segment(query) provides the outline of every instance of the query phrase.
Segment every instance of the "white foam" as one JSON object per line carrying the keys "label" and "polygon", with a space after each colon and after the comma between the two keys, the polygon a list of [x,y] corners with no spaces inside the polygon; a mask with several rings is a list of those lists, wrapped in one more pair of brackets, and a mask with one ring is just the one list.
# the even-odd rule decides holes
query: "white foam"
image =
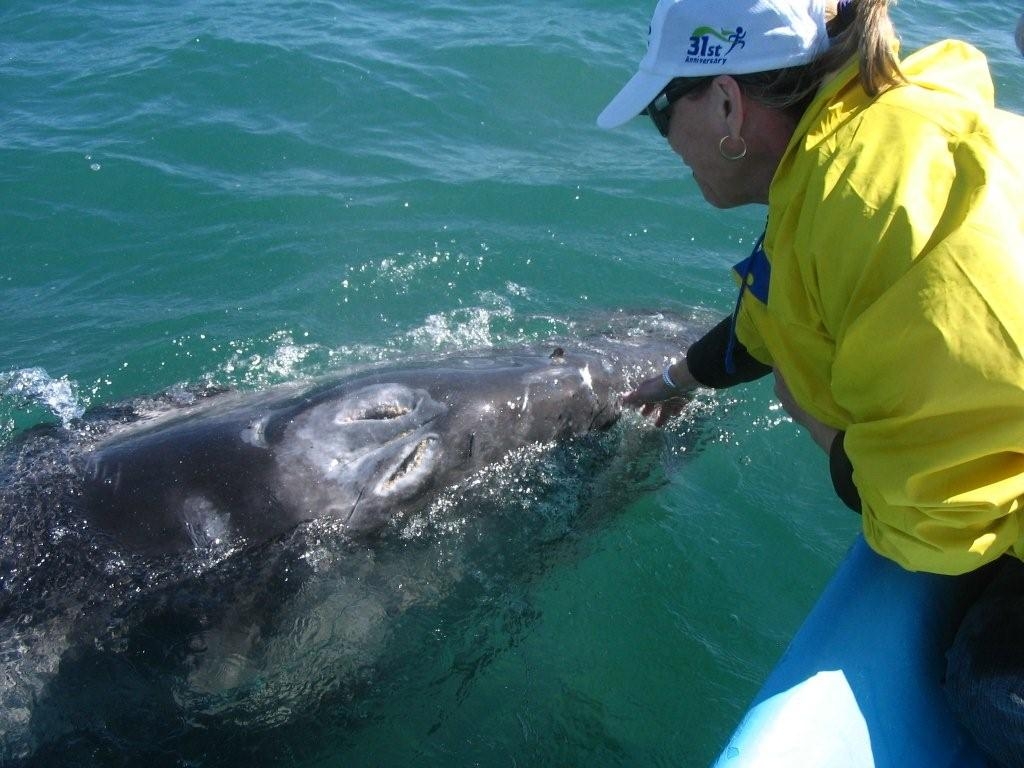
{"label": "white foam", "polygon": [[[229,384],[259,388],[290,380],[307,373],[307,369],[316,365],[309,362],[319,354],[330,355],[316,343],[298,343],[289,331],[283,330],[275,332],[262,342],[231,341],[228,345],[232,350],[232,356],[220,366],[220,372],[226,375]],[[263,354],[254,347],[262,347],[267,343],[275,345],[271,351],[261,350]]]}
{"label": "white foam", "polygon": [[494,346],[495,339],[491,331],[491,322],[495,312],[481,307],[461,309],[451,313],[433,314],[427,317],[423,326],[410,332],[409,335],[416,346],[429,348],[434,350],[453,349]]}
{"label": "white foam", "polygon": [[18,370],[0,375],[0,388],[4,397],[11,397],[31,405],[39,405],[44,407],[56,416],[66,427],[73,420],[81,417],[86,410],[78,395],[76,383],[70,380],[65,376],[58,379],[52,378],[43,368],[34,367]]}

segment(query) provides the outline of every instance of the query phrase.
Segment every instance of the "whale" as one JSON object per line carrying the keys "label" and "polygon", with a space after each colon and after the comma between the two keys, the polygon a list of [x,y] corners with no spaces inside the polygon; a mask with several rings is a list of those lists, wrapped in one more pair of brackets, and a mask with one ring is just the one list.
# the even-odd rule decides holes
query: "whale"
{"label": "whale", "polygon": [[217,546],[258,544],[312,519],[330,519],[353,536],[372,536],[430,502],[434,497],[521,446],[556,442],[610,426],[621,416],[620,393],[679,353],[685,344],[674,325],[671,333],[660,335],[649,330],[634,337],[604,335],[570,349],[565,346],[494,351],[410,363],[253,394],[230,393],[205,399],[197,405],[124,426],[79,455],[82,513],[90,526],[130,553],[158,555]]}
{"label": "whale", "polygon": [[[79,754],[97,744],[145,752],[152,737],[189,755],[229,739],[249,741],[253,733],[286,733],[311,712],[328,711],[347,728],[361,728],[367,712],[385,706],[390,682],[414,672],[424,651],[473,616],[487,626],[525,630],[533,619],[530,606],[508,595],[586,552],[588,537],[664,480],[665,463],[694,455],[702,403],[684,412],[673,438],[637,419],[622,420],[621,394],[680,354],[698,332],[690,321],[669,315],[624,313],[601,319],[597,329],[528,346],[397,360],[250,392],[188,387],[93,407],[65,426],[31,428],[0,450],[0,523],[5,544],[0,561],[0,635],[9,638],[0,662],[0,762]],[[483,655],[498,654],[506,642],[500,631]],[[174,724],[202,722],[202,735]],[[665,453],[666,438],[679,449]]]}

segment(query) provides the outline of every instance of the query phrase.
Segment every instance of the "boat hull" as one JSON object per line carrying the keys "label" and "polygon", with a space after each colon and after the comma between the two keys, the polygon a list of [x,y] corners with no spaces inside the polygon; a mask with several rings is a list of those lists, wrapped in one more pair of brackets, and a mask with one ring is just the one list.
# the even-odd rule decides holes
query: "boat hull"
{"label": "boat hull", "polygon": [[909,572],[876,554],[860,536],[765,683],[715,764],[715,768],[834,766],[845,768],[928,766],[932,768],[981,768],[987,764],[981,752],[951,714],[942,687],[947,651],[968,605],[985,583],[985,574],[957,577]]}

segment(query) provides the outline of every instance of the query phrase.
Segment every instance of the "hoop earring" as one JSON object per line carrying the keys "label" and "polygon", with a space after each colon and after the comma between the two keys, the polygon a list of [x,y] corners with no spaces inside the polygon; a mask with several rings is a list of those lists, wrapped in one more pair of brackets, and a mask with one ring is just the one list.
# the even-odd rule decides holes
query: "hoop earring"
{"label": "hoop earring", "polygon": [[727,160],[732,161],[737,161],[745,157],[747,153],[747,146],[745,141],[741,136],[737,137],[737,140],[742,143],[742,148],[738,154],[734,155],[727,154],[724,149],[725,142],[731,138],[728,134],[722,137],[719,143],[719,151],[721,156]]}

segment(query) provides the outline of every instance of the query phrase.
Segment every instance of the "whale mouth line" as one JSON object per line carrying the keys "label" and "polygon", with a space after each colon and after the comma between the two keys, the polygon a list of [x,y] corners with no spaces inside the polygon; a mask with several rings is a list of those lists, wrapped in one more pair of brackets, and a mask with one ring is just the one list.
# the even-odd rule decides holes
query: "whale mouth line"
{"label": "whale mouth line", "polygon": [[355,500],[352,504],[349,512],[344,521],[344,525],[350,526],[356,514],[357,509],[363,496],[363,490],[361,489]]}

